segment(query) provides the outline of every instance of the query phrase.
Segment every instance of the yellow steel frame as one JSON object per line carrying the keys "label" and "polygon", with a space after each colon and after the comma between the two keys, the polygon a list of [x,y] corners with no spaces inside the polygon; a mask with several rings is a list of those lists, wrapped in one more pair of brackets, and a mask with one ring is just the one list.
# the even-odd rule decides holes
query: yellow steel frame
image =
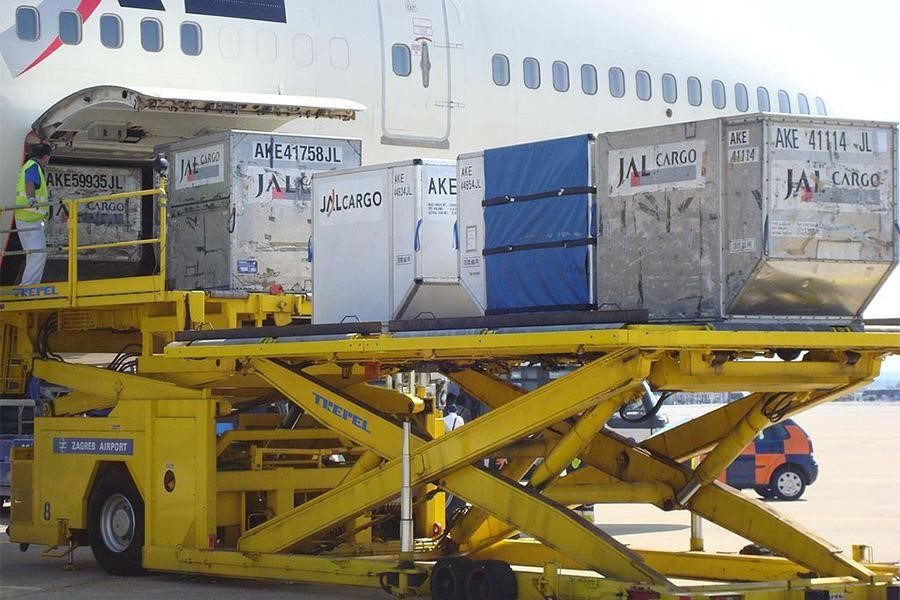
{"label": "yellow steel frame", "polygon": [[[694,326],[627,326],[618,329],[413,337],[382,335],[301,341],[253,340],[158,344],[170,341],[175,321],[209,321],[214,310],[208,298],[181,292],[183,303],[172,316],[155,304],[111,307],[108,314],[59,315],[70,326],[132,322],[138,314],[143,338],[151,328],[159,342],[144,346],[137,374],[130,375],[47,360],[33,361],[33,374],[73,390],[54,403],[54,415],[39,419],[34,452],[17,452],[14,461],[14,512],[10,531],[13,541],[59,544],[85,527],[85,501],[91,482],[106,461],[96,456],[54,456],[49,441],[54,435],[133,437],[135,456],[123,460],[148,504],[144,566],[159,570],[406,588],[389,582],[429,571],[427,565],[400,568],[395,561],[362,557],[399,550],[395,542],[380,543],[371,532],[387,519],[401,484],[402,419],[415,423],[410,442],[411,479],[420,526],[417,558],[428,561],[453,552],[542,569],[516,571],[521,598],[575,598],[620,597],[638,589],[668,600],[735,594],[755,599],[800,598],[809,590],[830,590],[858,599],[883,600],[897,568],[857,561],[758,502],[736,493],[715,480],[750,439],[772,421],[806,410],[873,381],[885,356],[900,353],[900,334],[861,332],[722,331]],[[664,510],[688,510],[781,554],[780,558],[628,549],[565,506],[619,501],[650,503]],[[645,379],[657,390],[750,391],[749,395],[636,445],[602,429],[610,414],[635,397]],[[442,435],[433,402],[366,383],[374,368],[382,375],[431,370],[445,373],[493,410],[454,431]],[[290,429],[263,415],[238,419],[239,428],[215,437],[214,422],[262,399],[286,399],[304,416]],[[499,375],[521,362],[538,360],[573,366],[570,373],[528,394],[506,383]],[[441,534],[435,490],[447,490],[473,505]],[[164,466],[189,490],[181,495],[158,491]],[[510,458],[501,474],[472,465],[492,455]],[[2,321],[33,332],[30,315],[18,311]],[[674,577],[720,581],[712,588],[675,585]],[[803,359],[792,362],[772,359],[779,349],[804,350]],[[98,408],[111,408],[110,416],[87,419],[66,417]],[[340,452],[348,463],[326,468],[320,456]],[[566,478],[559,476],[576,456],[587,466]],[[75,488],[64,500],[51,482],[57,478]],[[54,519],[42,521],[40,508],[45,500],[54,503]],[[534,541],[509,540],[516,531],[526,531]],[[705,453],[696,469],[682,462]],[[261,523],[246,520],[250,513],[266,516]]]}

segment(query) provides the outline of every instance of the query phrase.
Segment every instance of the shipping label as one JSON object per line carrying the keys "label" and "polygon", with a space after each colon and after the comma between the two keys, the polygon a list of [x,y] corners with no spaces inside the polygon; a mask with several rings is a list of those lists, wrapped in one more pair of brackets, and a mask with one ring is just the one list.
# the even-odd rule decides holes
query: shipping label
{"label": "shipping label", "polygon": [[457,189],[456,168],[429,168],[424,171],[424,217],[428,220],[454,220],[457,216]]}
{"label": "shipping label", "polygon": [[728,162],[733,165],[735,164],[756,163],[760,161],[760,148],[757,146],[748,146],[750,147],[734,148],[730,148],[728,151]]}
{"label": "shipping label", "polygon": [[216,144],[209,146],[175,153],[175,179],[174,186],[175,190],[192,188],[224,181],[224,144]]}
{"label": "shipping label", "polygon": [[739,239],[734,239],[729,242],[729,254],[752,253],[756,251],[756,240],[753,238],[743,238]]}
{"label": "shipping label", "polygon": [[86,438],[63,438],[55,437],[53,441],[53,454],[83,454],[129,456],[133,455],[134,445],[134,439]]}
{"label": "shipping label", "polygon": [[[141,190],[141,169],[116,167],[51,165],[47,172],[47,182],[54,201],[108,195]],[[141,197],[134,197],[83,204],[78,207],[78,242],[80,246],[135,240],[141,236]],[[69,210],[66,205],[53,206],[45,230],[48,247],[54,250],[48,256],[52,259],[66,259],[68,255],[65,247],[68,243]],[[140,255],[140,247],[134,246],[84,251],[79,253],[79,260],[136,261]]]}
{"label": "shipping label", "polygon": [[706,183],[703,168],[705,157],[705,141],[701,140],[615,150],[610,150],[609,155],[608,170],[610,181],[609,193],[611,197],[630,196],[639,193],[648,193],[664,191],[703,188]]}
{"label": "shipping label", "polygon": [[385,199],[383,178],[377,177],[360,177],[354,176],[346,179],[334,178],[330,180],[330,185],[323,185],[319,197],[315,199],[316,203],[313,209],[317,211],[317,223],[324,225],[341,225],[350,223],[373,222],[383,221],[385,214]]}

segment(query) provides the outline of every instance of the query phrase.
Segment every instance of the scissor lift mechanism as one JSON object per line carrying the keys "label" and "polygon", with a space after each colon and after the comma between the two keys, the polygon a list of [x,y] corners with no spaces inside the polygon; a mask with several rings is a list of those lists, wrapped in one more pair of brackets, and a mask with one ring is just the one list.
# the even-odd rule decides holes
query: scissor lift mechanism
{"label": "scissor lift mechanism", "polygon": [[[169,343],[161,353],[145,342],[135,375],[29,356],[37,325],[53,309],[64,323],[70,308],[31,310],[23,309],[2,316],[27,372],[72,391],[54,402],[47,417],[36,419],[35,448],[14,450],[11,540],[59,547],[84,541],[92,486],[106,470],[125,467],[144,501],[143,567],[152,570],[382,587],[402,595],[432,589],[448,598],[470,582],[473,597],[584,598],[792,597],[823,598],[827,595],[892,600],[898,592],[895,567],[851,557],[764,505],[715,480],[763,427],[865,386],[875,378],[885,355],[900,352],[900,333],[864,332],[721,331],[701,326],[620,325],[583,330],[418,332],[414,334],[297,335],[289,326],[278,337],[246,338],[247,329],[221,330],[221,339]],[[608,502],[642,502],[667,510],[688,510],[774,552],[776,556],[651,551],[627,547],[567,507]],[[749,395],[637,444],[602,428],[611,415],[640,394],[644,380],[659,391],[748,391]],[[445,435],[432,401],[369,382],[412,371],[443,373],[493,410]],[[413,556],[399,556],[399,542],[371,533],[389,520],[402,483],[403,420],[412,421],[409,459],[418,533]],[[568,374],[528,394],[508,383],[501,376],[524,362],[573,368]],[[54,454],[55,439],[133,439],[132,455]],[[295,427],[285,428],[271,417],[248,412],[262,401],[289,400],[303,412]],[[93,322],[105,312],[139,329],[153,323],[153,303],[139,308],[92,308]],[[444,529],[442,489],[466,500],[471,506]],[[184,296],[183,323],[209,322],[189,315],[207,310],[208,298]],[[238,429],[216,436],[216,419],[238,414]],[[501,473],[481,468],[482,458],[501,456],[510,460]],[[105,336],[98,330],[80,335],[86,352]],[[344,466],[324,467],[323,455],[344,455]],[[588,466],[559,477],[576,456]],[[286,298],[279,310],[295,311],[301,300]],[[85,418],[77,415],[111,407],[108,416]],[[804,352],[798,361],[779,360],[797,349]],[[256,325],[267,316],[256,299]],[[694,470],[685,461],[706,454]]]}

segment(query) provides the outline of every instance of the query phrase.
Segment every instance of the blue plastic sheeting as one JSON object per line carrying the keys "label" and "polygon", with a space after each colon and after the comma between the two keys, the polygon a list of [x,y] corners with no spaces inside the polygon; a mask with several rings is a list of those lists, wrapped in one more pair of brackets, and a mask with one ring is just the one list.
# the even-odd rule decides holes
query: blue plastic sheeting
{"label": "blue plastic sheeting", "polygon": [[549,248],[499,254],[486,257],[487,267],[485,271],[487,311],[492,313],[549,310],[568,308],[588,308],[591,297],[588,275],[589,246],[578,246],[571,248]]}
{"label": "blue plastic sheeting", "polygon": [[[561,247],[524,249],[485,255],[485,266],[487,311],[493,312],[561,309],[565,307],[585,307],[591,304],[589,247],[584,245],[566,248],[561,244],[592,237],[592,195],[585,193],[495,204],[484,207],[485,231],[485,250],[558,242]],[[485,198],[516,197],[557,192],[562,189],[591,187],[590,170],[589,135],[570,137],[490,150],[484,152]]]}

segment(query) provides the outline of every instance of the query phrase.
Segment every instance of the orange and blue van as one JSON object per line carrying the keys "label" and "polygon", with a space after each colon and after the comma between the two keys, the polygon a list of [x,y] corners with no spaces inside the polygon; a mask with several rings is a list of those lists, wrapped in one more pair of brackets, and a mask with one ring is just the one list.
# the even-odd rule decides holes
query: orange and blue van
{"label": "orange and blue van", "polygon": [[792,420],[789,419],[765,428],[757,437],[727,469],[721,480],[731,486],[739,489],[752,488],[762,497],[786,500],[797,500],[804,494],[806,487],[814,482],[818,475],[818,466],[814,459],[812,442],[806,432]]}

